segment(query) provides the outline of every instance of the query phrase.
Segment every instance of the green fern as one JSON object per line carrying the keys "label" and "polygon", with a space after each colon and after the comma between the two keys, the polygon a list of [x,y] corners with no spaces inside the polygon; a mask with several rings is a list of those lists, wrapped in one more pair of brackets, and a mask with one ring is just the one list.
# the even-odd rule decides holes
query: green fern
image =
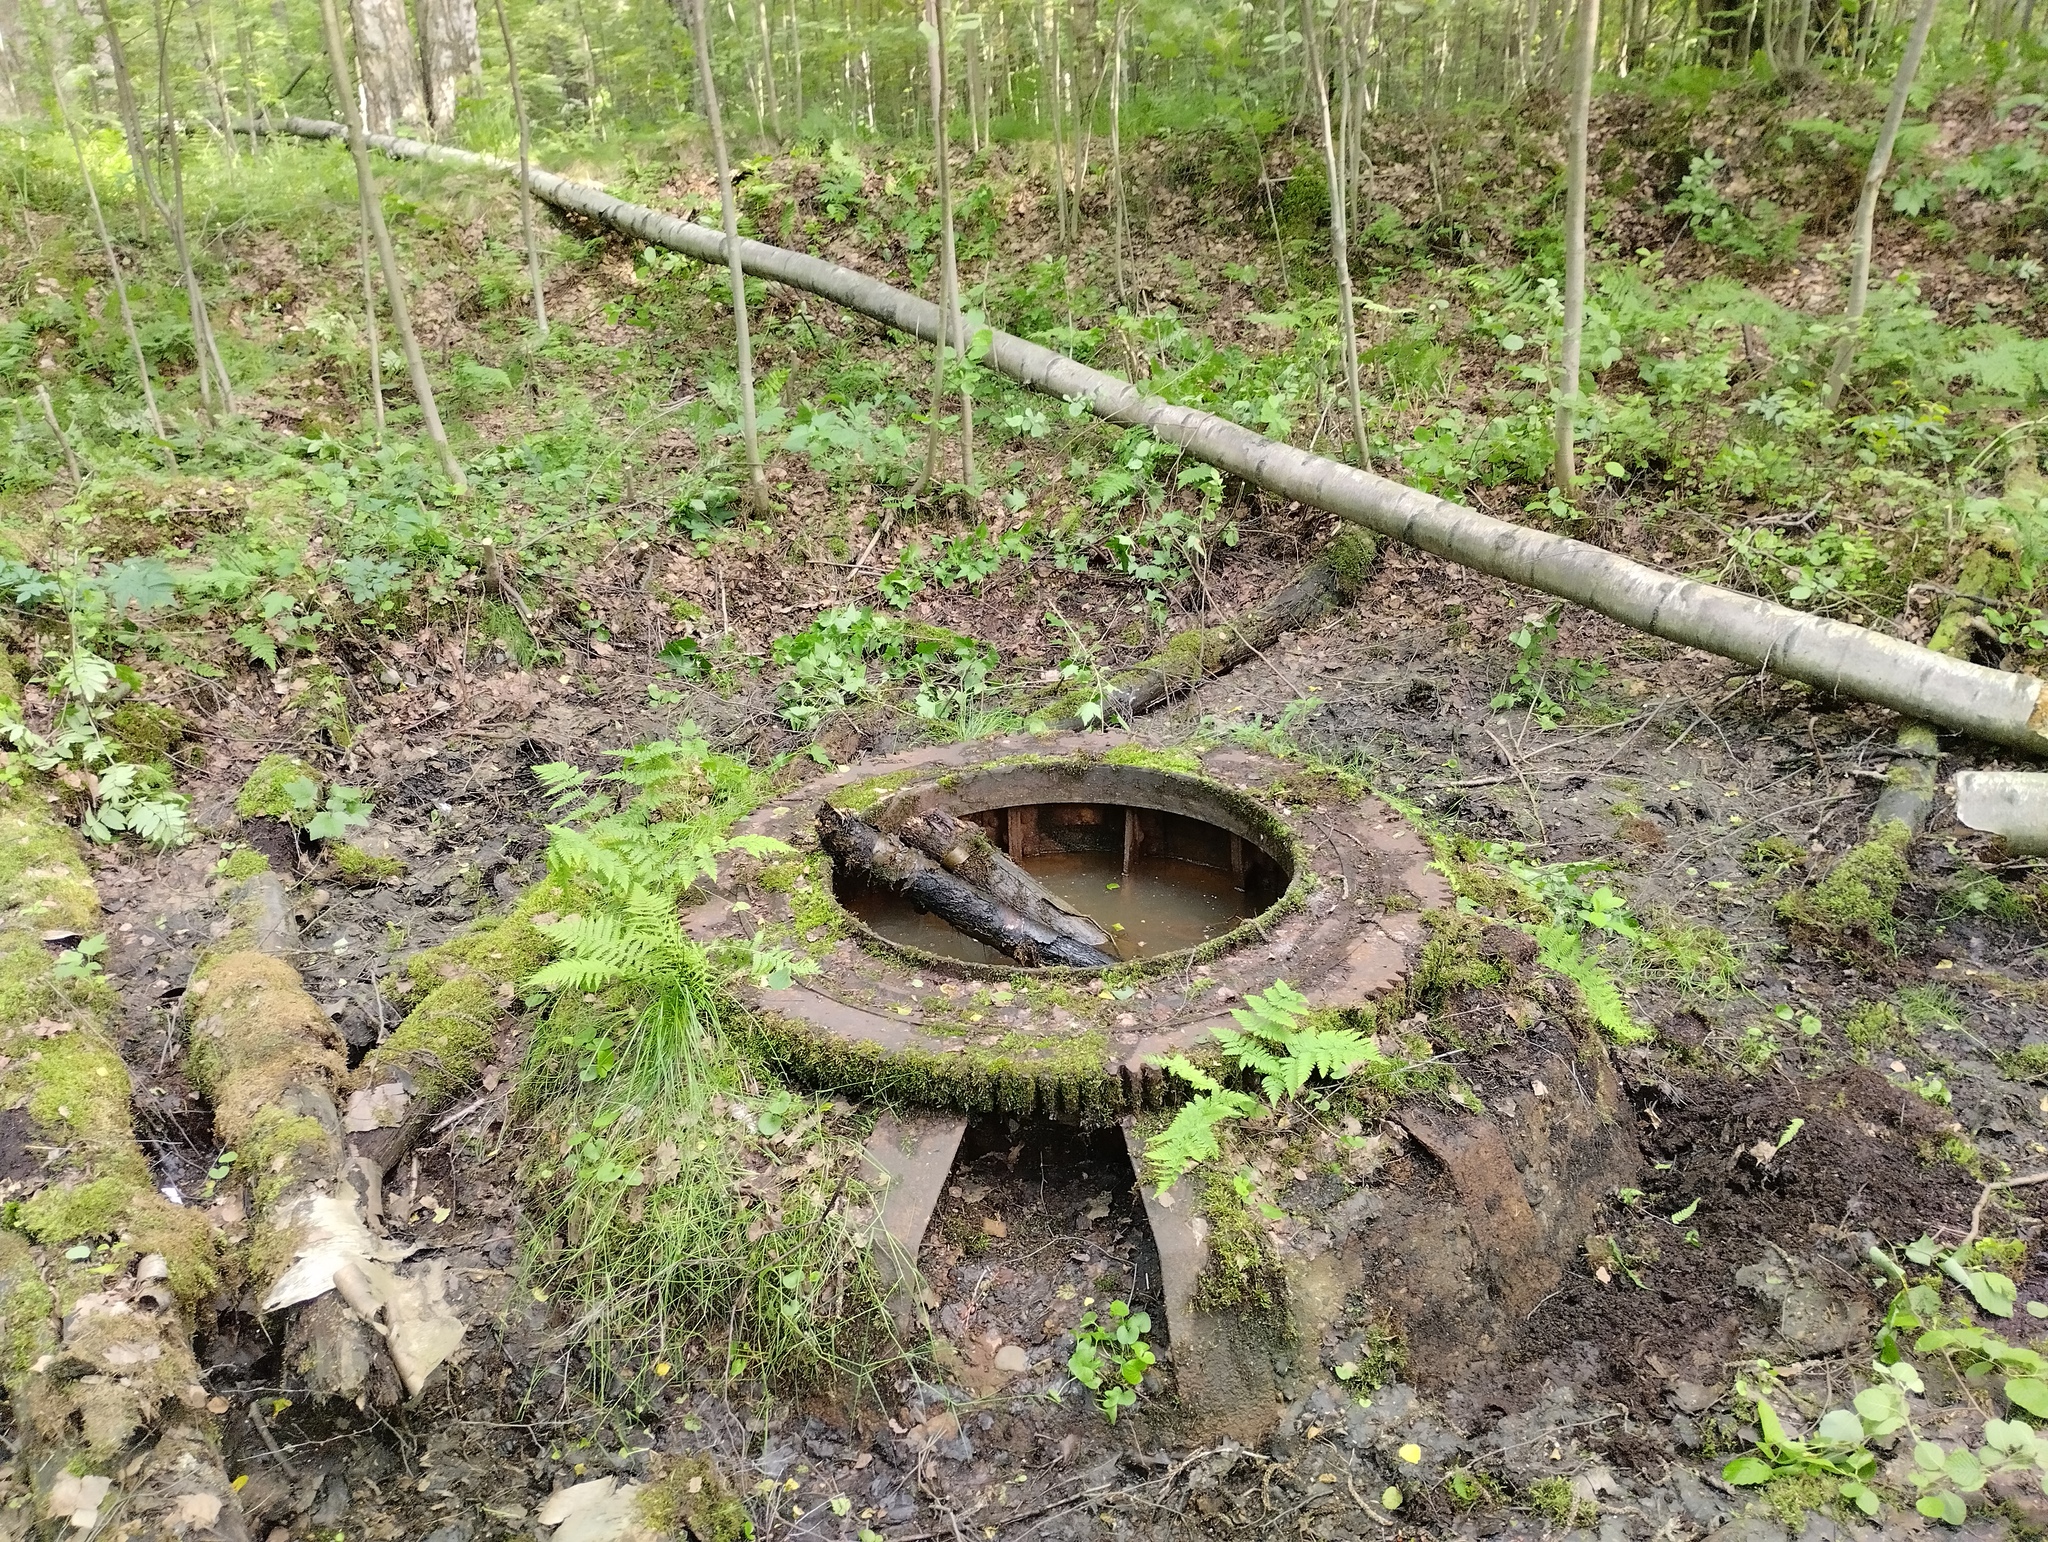
{"label": "green fern", "polygon": [[1147,1166],[1162,1193],[1198,1162],[1213,1159],[1222,1153],[1216,1131],[1225,1121],[1245,1117],[1257,1110],[1258,1101],[1247,1094],[1228,1089],[1182,1055],[1160,1059],[1159,1064],[1194,1087],[1198,1095],[1182,1106],[1166,1129],[1148,1139],[1146,1149]]}
{"label": "green fern", "polygon": [[1231,1012],[1242,1028],[1213,1030],[1226,1051],[1242,1069],[1258,1073],[1265,1096],[1275,1104],[1294,1097],[1315,1076],[1345,1077],[1363,1063],[1387,1064],[1387,1059],[1371,1041],[1356,1032],[1315,1023],[1304,1026],[1300,1020],[1311,1010],[1309,1001],[1285,981],[1277,981],[1264,993],[1248,994],[1245,1007]]}
{"label": "green fern", "polygon": [[1584,952],[1580,933],[1560,924],[1535,928],[1534,934],[1540,948],[1539,963],[1574,982],[1589,1013],[1598,1025],[1617,1043],[1627,1045],[1645,1042],[1654,1037],[1653,1031],[1633,1019],[1616,984],[1608,972]]}
{"label": "green fern", "polygon": [[[1363,1066],[1389,1067],[1395,1064],[1368,1037],[1309,1018],[1311,1003],[1286,981],[1277,981],[1264,992],[1248,994],[1245,1007],[1231,1011],[1240,1027],[1212,1029],[1226,1055],[1239,1071],[1256,1074],[1268,1102],[1277,1105],[1296,1098],[1314,1077],[1347,1078]],[[1162,1192],[1200,1161],[1215,1159],[1222,1152],[1216,1131],[1225,1123],[1257,1112],[1260,1100],[1227,1087],[1185,1057],[1175,1055],[1155,1062],[1194,1088],[1196,1096],[1183,1105],[1167,1128],[1147,1141],[1147,1164]]]}

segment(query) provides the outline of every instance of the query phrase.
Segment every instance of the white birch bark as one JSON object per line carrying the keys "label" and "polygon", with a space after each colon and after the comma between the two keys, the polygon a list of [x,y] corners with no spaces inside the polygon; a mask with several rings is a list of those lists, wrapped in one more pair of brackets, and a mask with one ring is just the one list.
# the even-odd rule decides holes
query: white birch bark
{"label": "white birch bark", "polygon": [[[2048,754],[2048,691],[2041,680],[1954,659],[1888,635],[1662,571],[1583,541],[1503,521],[1371,473],[1277,442],[1219,416],[1150,397],[1133,385],[1012,334],[992,329],[985,366],[1056,401],[1078,401],[1104,421],[1138,428],[1249,484],[1470,568],[1564,599],[1644,632],[1829,692],[1859,698],[1993,743]],[[609,195],[598,188],[536,169],[528,183],[542,200],[641,240],[707,262],[735,261],[755,277],[801,289],[930,344],[951,327],[941,307],[861,273],[814,256],[748,240],[731,247],[716,231]],[[437,165],[518,175],[511,162],[421,142],[380,136],[372,142],[384,153]],[[341,125],[290,117],[283,131],[314,138],[343,138]]]}

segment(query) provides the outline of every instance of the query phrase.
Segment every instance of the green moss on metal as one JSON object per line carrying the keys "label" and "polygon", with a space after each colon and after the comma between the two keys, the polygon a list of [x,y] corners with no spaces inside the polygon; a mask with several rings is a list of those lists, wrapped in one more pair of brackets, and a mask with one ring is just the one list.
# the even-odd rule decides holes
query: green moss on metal
{"label": "green moss on metal", "polygon": [[[890,1047],[838,1037],[802,1021],[761,1010],[741,1030],[749,1050],[766,1067],[800,1084],[884,1102],[955,1108],[962,1111],[1048,1117],[1097,1127],[1111,1122],[1126,1106],[1122,1080],[1109,1068],[1109,1043],[1103,1031],[1092,1027],[1011,1038],[987,1046],[968,1038],[945,1050]],[[947,1027],[925,1024],[918,1029],[922,1037],[947,1038]],[[958,1029],[972,1033],[976,1025],[959,1024]]]}
{"label": "green moss on metal", "polygon": [[1200,756],[1192,750],[1184,747],[1153,749],[1135,745],[1121,745],[1103,752],[1100,758],[1106,764],[1141,767],[1166,771],[1203,780]]}
{"label": "green moss on metal", "polygon": [[1196,1303],[1206,1309],[1214,1311],[1273,1313],[1284,1298],[1284,1281],[1267,1237],[1221,1162],[1204,1165],[1200,1175],[1200,1210],[1209,1223],[1208,1258],[1197,1282]]}

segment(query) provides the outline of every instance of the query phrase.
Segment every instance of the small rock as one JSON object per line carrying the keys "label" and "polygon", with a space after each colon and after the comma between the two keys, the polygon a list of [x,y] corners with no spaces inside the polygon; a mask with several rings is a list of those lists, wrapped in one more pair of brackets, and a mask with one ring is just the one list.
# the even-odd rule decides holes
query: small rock
{"label": "small rock", "polygon": [[1004,1344],[995,1354],[993,1362],[995,1369],[1012,1374],[1020,1373],[1028,1369],[1028,1354],[1024,1346],[1017,1344]]}

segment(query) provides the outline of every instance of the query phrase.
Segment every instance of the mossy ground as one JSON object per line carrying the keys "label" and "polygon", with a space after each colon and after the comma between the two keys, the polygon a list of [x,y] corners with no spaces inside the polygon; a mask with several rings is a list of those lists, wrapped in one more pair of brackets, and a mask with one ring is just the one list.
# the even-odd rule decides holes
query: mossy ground
{"label": "mossy ground", "polygon": [[638,1497],[639,1518],[663,1536],[689,1537],[696,1542],[742,1542],[754,1531],[745,1509],[714,1464],[700,1453],[677,1458],[663,1475],[644,1489]]}
{"label": "mossy ground", "polygon": [[269,859],[261,852],[249,847],[242,847],[231,852],[216,864],[213,876],[231,883],[239,883],[257,875],[271,870]]}
{"label": "mossy ground", "polygon": [[344,882],[366,885],[404,876],[407,871],[407,864],[398,857],[374,855],[347,841],[335,841],[327,844],[325,850],[337,874]]}
{"label": "mossy ground", "polygon": [[288,784],[301,779],[320,784],[318,773],[297,757],[280,753],[264,757],[246,779],[236,798],[235,811],[242,818],[268,817],[288,821],[293,820],[295,808],[285,789]]}
{"label": "mossy ground", "polygon": [[1814,933],[1837,940],[1860,939],[1890,944],[1896,932],[1896,903],[1910,876],[1905,854],[1912,841],[1912,831],[1903,821],[1894,821],[1845,853],[1817,884],[1784,896],[1778,911],[1785,920]]}

